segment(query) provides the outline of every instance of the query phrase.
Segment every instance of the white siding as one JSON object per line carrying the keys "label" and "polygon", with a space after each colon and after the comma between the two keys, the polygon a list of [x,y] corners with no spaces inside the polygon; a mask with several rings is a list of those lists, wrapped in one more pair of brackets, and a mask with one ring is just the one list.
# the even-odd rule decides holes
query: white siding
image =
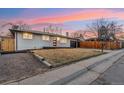
{"label": "white siding", "polygon": [[70,47],[70,39],[67,39],[67,43],[62,43],[58,42],[57,45],[57,47]]}
{"label": "white siding", "polygon": [[[49,47],[53,47],[53,41],[51,36],[50,39],[49,41],[42,40],[42,35],[39,35],[33,34],[33,39],[23,39],[23,37],[22,33],[19,33],[18,31],[17,36],[17,50],[33,49],[38,48]],[[70,47],[70,41],[68,38],[67,42],[68,41],[67,43],[57,43],[57,47]]]}

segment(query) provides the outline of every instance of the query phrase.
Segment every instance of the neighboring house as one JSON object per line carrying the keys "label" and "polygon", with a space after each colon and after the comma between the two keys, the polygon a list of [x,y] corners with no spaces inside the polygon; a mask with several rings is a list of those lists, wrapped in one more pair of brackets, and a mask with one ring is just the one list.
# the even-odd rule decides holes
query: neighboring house
{"label": "neighboring house", "polygon": [[85,41],[84,37],[76,37],[76,39],[78,39],[80,41]]}
{"label": "neighboring house", "polygon": [[70,37],[56,34],[44,32],[31,30],[28,31],[24,30],[18,30],[10,29],[10,30],[13,35],[15,39],[15,50],[20,50],[31,49],[35,49],[47,47],[73,47],[73,45],[71,45],[71,41],[73,41],[77,42],[77,39],[71,38]]}
{"label": "neighboring house", "polygon": [[89,39],[85,39],[85,41],[98,41],[98,38],[87,38]]}

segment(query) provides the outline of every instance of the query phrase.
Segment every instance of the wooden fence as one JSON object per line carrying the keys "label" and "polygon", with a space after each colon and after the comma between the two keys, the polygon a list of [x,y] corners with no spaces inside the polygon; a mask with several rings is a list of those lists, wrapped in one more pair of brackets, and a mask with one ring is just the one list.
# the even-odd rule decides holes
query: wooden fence
{"label": "wooden fence", "polygon": [[101,49],[102,48],[102,44],[104,44],[103,47],[104,45],[104,49],[117,49],[121,48],[121,46],[120,42],[106,41],[108,42],[95,41],[82,41],[84,42],[80,42],[80,47],[83,48],[92,48]]}
{"label": "wooden fence", "polygon": [[3,51],[14,51],[15,49],[15,43],[13,38],[2,38],[0,42],[0,50]]}

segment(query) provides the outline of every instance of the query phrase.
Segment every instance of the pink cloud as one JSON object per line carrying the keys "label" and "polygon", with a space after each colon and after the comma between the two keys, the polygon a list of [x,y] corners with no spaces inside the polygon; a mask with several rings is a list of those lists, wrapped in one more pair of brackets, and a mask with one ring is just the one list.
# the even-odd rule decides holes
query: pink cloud
{"label": "pink cloud", "polygon": [[[105,17],[106,18],[117,17],[121,17],[122,12],[120,15],[121,16],[118,16],[114,15],[113,11],[105,9],[97,9],[95,10],[86,10],[74,13],[73,13],[66,15],[65,14],[60,16],[45,17],[38,18],[31,20],[30,21],[30,22],[35,24],[36,23],[53,22],[51,23],[61,23],[71,21],[86,20],[95,19]],[[124,13],[123,14],[124,16]]]}
{"label": "pink cloud", "polygon": [[75,21],[88,20],[96,19],[101,18],[114,18],[123,19],[124,21],[124,12],[117,12],[110,9],[89,9],[91,10],[87,9],[89,10],[84,10],[77,12],[71,13],[73,12],[69,13],[60,15],[48,16],[44,17],[32,18],[27,19],[25,18],[16,19],[12,19],[13,23],[15,21],[22,20],[27,23],[30,24],[46,23],[62,23],[71,21]]}

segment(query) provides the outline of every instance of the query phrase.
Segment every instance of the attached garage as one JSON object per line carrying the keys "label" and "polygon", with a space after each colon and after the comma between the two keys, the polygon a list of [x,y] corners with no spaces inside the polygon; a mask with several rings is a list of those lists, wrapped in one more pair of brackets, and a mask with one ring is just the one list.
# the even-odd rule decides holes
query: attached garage
{"label": "attached garage", "polygon": [[79,47],[79,40],[77,39],[74,39],[70,40],[70,46],[71,48],[75,48]]}

